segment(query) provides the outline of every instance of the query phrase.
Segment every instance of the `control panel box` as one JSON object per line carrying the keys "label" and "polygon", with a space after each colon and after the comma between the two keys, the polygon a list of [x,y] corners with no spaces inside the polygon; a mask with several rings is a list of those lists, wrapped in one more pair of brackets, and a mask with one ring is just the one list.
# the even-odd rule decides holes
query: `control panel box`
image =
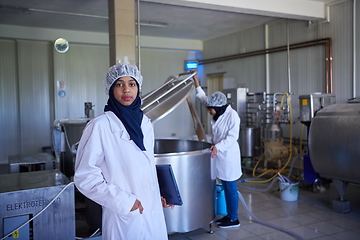
{"label": "control panel box", "polygon": [[315,94],[304,95],[300,95],[299,97],[300,111],[300,121],[305,124],[310,124],[316,113],[318,111],[325,107],[336,103],[336,101],[335,94],[329,94],[313,93]]}

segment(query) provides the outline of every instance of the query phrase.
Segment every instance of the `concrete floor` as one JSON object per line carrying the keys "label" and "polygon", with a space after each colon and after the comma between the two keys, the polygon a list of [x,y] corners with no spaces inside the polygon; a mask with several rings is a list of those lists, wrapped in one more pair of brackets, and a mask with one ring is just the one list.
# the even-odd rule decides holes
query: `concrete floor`
{"label": "concrete floor", "polygon": [[[246,189],[249,188],[262,189],[267,187],[269,183],[264,184],[244,183],[238,182],[239,190],[252,213],[263,222],[272,224],[291,231],[301,236],[305,239],[316,239],[320,240],[337,239],[345,240],[360,239],[360,185],[350,183],[345,194],[345,199],[350,201],[350,212],[345,214],[337,213],[332,210],[332,200],[337,199],[338,195],[333,183],[329,184],[324,193],[314,192],[309,188],[300,187],[297,201],[289,202],[282,200],[277,186],[274,185],[271,191],[266,192],[262,192]],[[215,223],[212,227],[213,234],[208,233],[209,229],[209,224],[203,227],[187,233],[176,233],[169,235],[169,240],[183,240],[187,239],[196,240],[233,240],[244,239],[251,240],[274,239],[291,240],[296,238],[286,233],[256,222],[252,216],[246,211],[242,203],[239,203],[239,219],[242,225],[238,228],[224,229],[218,228]],[[85,204],[83,199],[76,194],[76,237],[83,238],[87,238],[97,230],[89,226],[86,220]],[[8,173],[7,165],[0,165],[0,174]],[[217,214],[216,218],[223,217]],[[245,174],[242,178],[248,178]]]}

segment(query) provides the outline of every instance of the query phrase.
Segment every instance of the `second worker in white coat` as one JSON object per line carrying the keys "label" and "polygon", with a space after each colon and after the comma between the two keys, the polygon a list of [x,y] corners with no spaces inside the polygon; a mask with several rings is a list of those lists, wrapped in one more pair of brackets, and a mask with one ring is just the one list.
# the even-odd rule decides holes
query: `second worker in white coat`
{"label": "second worker in white coat", "polygon": [[211,121],[212,132],[211,147],[211,158],[213,158],[213,164],[215,164],[215,177],[221,180],[224,189],[227,212],[227,215],[216,221],[216,222],[220,228],[240,227],[240,222],[238,219],[238,190],[236,182],[242,175],[240,150],[238,142],[240,126],[240,119],[238,113],[228,105],[226,96],[221,92],[216,92],[207,97],[200,85],[195,74],[194,79],[197,94],[196,95],[208,110],[209,114],[213,117]]}

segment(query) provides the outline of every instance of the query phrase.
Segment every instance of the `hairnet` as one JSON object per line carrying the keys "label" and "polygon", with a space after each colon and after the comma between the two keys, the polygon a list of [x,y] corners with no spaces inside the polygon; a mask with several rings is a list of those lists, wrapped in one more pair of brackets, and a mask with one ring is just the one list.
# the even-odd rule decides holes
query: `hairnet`
{"label": "hairnet", "polygon": [[137,67],[138,66],[119,63],[110,67],[105,80],[104,79],[105,90],[106,94],[109,94],[109,90],[113,83],[121,77],[125,76],[129,76],[136,80],[139,86],[139,92],[141,89],[143,78],[140,72]]}
{"label": "hairnet", "polygon": [[205,103],[204,103],[206,107],[219,107],[223,106],[227,104],[227,99],[225,95],[221,92],[217,91],[218,92],[215,92],[206,99]]}

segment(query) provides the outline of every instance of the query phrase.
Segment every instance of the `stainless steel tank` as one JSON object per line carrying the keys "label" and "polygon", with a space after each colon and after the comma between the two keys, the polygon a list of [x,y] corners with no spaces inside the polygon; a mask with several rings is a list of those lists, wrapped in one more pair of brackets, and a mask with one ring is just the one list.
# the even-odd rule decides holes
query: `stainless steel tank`
{"label": "stainless steel tank", "polygon": [[332,179],[340,198],[332,200],[332,210],[343,214],[350,211],[350,202],[344,198],[347,186],[349,182],[356,183],[360,183],[360,150],[359,146],[360,140],[360,103],[343,103],[328,106],[317,112],[311,123],[309,133],[309,151],[311,162],[315,171],[323,178]]}
{"label": "stainless steel tank", "polygon": [[346,182],[360,183],[360,133],[360,103],[343,103],[328,106],[317,112],[310,125],[309,138],[309,152],[312,164],[315,170],[321,177],[338,180]]}
{"label": "stainless steel tank", "polygon": [[173,169],[174,173],[183,202],[183,206],[177,206],[172,210],[169,208],[165,208],[164,211],[168,234],[178,232],[188,232],[200,228],[210,223],[215,218],[215,188],[216,184],[215,179],[211,179],[210,144],[205,142],[189,140],[171,139],[157,139],[155,142],[155,164],[171,164]]}
{"label": "stainless steel tank", "polygon": [[244,157],[254,157],[259,155],[261,146],[260,128],[252,126],[241,126],[240,131],[240,136],[239,141],[241,152],[241,156]]}
{"label": "stainless steel tank", "polygon": [[264,138],[275,139],[282,138],[283,136],[283,131],[280,125],[276,124],[267,124],[264,130]]}

